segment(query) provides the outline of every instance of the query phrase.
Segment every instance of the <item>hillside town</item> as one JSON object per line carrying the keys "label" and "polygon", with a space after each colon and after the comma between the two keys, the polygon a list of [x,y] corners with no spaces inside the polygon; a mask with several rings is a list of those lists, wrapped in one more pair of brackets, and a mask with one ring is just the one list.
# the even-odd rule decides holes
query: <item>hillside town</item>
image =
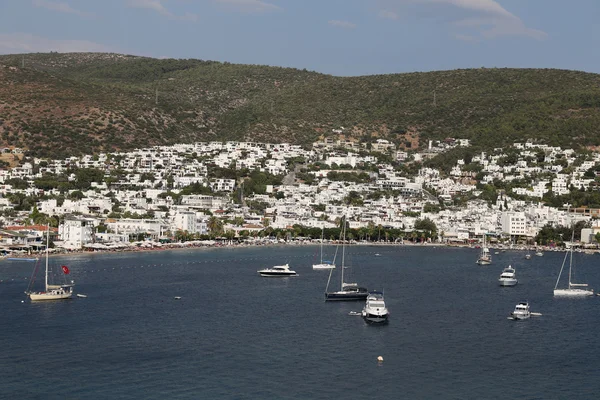
{"label": "hillside town", "polygon": [[[458,161],[448,172],[428,166],[425,162],[453,149],[470,148],[468,139],[452,139],[429,143],[425,150],[409,152],[382,138],[366,145],[338,136],[315,142],[309,150],[299,145],[241,142],[206,142],[155,147],[120,153],[103,153],[59,160],[25,159],[15,167],[0,170],[1,247],[4,253],[32,251],[42,246],[46,223],[58,227],[53,234],[54,247],[68,250],[120,248],[133,242],[140,244],[216,239],[256,240],[298,226],[322,229],[337,227],[344,216],[352,229],[378,228],[378,240],[391,240],[382,231],[393,229],[404,231],[407,238],[437,243],[474,243],[488,235],[506,242],[535,244],[535,238],[545,225],[570,226],[579,221],[586,221],[587,226],[581,237],[582,243],[592,243],[600,229],[594,209],[575,208],[569,204],[553,207],[542,203],[545,195],[561,196],[573,190],[587,191],[596,189],[596,166],[600,165],[600,153],[578,154],[574,151],[530,142],[516,143],[511,148],[479,153]],[[500,181],[511,185],[509,189],[486,192],[486,185]],[[426,235],[416,235],[423,220],[431,222],[435,228]],[[6,148],[3,153],[20,154],[23,150]],[[289,234],[274,239],[288,240],[296,237]]]}

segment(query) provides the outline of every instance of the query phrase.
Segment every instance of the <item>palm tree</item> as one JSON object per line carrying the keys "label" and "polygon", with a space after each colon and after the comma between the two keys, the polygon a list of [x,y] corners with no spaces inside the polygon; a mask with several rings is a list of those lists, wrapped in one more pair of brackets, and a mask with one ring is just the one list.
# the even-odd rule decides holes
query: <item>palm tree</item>
{"label": "palm tree", "polygon": [[264,218],[263,221],[263,225],[266,229],[267,228],[270,226],[271,222],[269,218]]}
{"label": "palm tree", "polygon": [[221,220],[215,216],[211,216],[208,221],[207,228],[208,226],[209,231],[213,236],[217,236],[221,234],[223,230],[223,225]]}

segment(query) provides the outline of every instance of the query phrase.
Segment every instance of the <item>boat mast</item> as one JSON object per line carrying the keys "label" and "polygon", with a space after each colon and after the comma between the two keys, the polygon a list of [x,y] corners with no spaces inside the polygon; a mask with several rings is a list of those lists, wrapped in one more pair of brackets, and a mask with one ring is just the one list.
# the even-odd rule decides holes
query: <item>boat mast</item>
{"label": "boat mast", "polygon": [[345,246],[345,238],[346,222],[345,215],[342,219],[343,223],[342,232],[342,253],[341,274],[341,283],[340,290],[343,290],[344,280],[344,274]]}
{"label": "boat mast", "polygon": [[563,270],[566,263],[567,258],[569,254],[568,251],[565,255],[557,280],[554,289],[556,290],[558,287]]}
{"label": "boat mast", "polygon": [[323,262],[323,249],[324,231],[324,226],[322,226],[321,244],[321,247],[320,252],[321,250],[320,263],[322,266]]}
{"label": "boat mast", "polygon": [[47,232],[46,251],[45,271],[45,290],[47,293],[48,289],[48,258],[49,238],[49,222],[47,225]]}
{"label": "boat mast", "polygon": [[570,257],[569,263],[570,261],[569,268],[569,274],[568,278],[569,286],[569,290],[571,287],[571,275],[572,267],[573,249],[573,242],[571,242]]}

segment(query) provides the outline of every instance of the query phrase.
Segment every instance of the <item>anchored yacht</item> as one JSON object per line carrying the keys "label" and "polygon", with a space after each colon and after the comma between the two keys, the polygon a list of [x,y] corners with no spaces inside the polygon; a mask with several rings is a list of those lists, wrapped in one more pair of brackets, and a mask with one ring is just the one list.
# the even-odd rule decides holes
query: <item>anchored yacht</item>
{"label": "anchored yacht", "polygon": [[297,276],[296,271],[290,270],[289,265],[285,264],[286,265],[278,265],[268,268],[256,271],[262,276],[267,277],[278,277]]}
{"label": "anchored yacht", "polygon": [[368,294],[365,305],[362,311],[362,315],[366,322],[373,323],[384,323],[388,321],[389,313],[384,300],[383,292],[373,291]]}
{"label": "anchored yacht", "polygon": [[515,286],[518,282],[515,269],[510,265],[508,267],[504,268],[499,278],[499,282],[500,286]]}

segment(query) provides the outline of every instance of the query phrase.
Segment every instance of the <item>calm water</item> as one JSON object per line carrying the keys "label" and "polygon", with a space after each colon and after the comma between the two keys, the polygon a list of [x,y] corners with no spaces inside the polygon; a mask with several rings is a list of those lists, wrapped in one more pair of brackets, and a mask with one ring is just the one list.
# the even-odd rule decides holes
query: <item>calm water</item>
{"label": "calm water", "polygon": [[[434,399],[497,398],[526,399],[588,399],[600,393],[600,381],[597,375],[600,351],[600,297],[573,300],[553,298],[552,291],[564,253],[550,253],[525,261],[522,251],[496,254],[493,266],[477,266],[477,250],[411,247],[353,247],[348,250],[352,279],[373,289],[384,289],[391,318],[386,326],[367,326],[360,317],[347,315],[362,308],[362,303],[327,303],[322,300],[328,272],[311,270],[319,247],[289,247],[184,250],[144,253],[81,255],[51,259],[51,264],[68,264],[78,292],[87,294],[89,298],[47,303],[30,303],[23,295],[33,264],[0,261],[0,397],[4,399],[213,399],[329,399],[342,396],[349,399],[382,398]],[[577,264],[580,280],[600,289],[600,255],[581,255]],[[290,278],[261,278],[255,270],[287,261],[301,276]],[[516,303],[528,299],[533,311],[544,315],[520,322],[506,320]],[[514,288],[500,288],[496,281],[504,265],[515,265],[520,283]],[[338,270],[334,271],[333,282],[339,286]],[[378,355],[384,356],[384,363],[377,364]]]}

